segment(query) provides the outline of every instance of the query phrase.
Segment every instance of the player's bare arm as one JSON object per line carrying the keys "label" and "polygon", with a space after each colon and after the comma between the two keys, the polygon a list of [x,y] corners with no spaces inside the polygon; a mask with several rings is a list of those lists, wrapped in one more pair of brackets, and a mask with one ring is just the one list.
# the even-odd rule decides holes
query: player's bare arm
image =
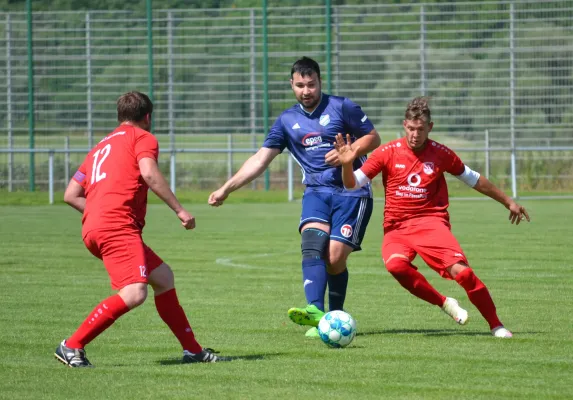
{"label": "player's bare arm", "polygon": [[157,163],[153,158],[146,157],[139,160],[139,167],[142,177],[152,191],[174,211],[185,229],[194,229],[196,224],[195,222],[195,218],[182,206],[173,193],[158,167]]}
{"label": "player's bare arm", "polygon": [[[359,149],[356,157],[360,157],[369,153],[375,149],[381,144],[381,140],[379,135],[377,131],[374,129],[366,135],[357,139],[353,145],[357,146]],[[328,152],[325,156],[325,162],[330,165],[334,166],[338,166],[342,165],[341,161],[339,160],[338,155],[336,148]]]}
{"label": "player's bare arm", "polygon": [[220,188],[209,195],[208,204],[217,207],[223,204],[224,200],[233,192],[244,186],[263,173],[272,161],[280,152],[278,149],[262,147],[242,165],[238,172],[232,177]]}
{"label": "player's bare arm", "polygon": [[518,225],[524,218],[529,223],[530,218],[525,208],[516,202],[509,196],[487,179],[481,175],[474,187],[475,190],[497,201],[506,207],[510,211],[509,218],[512,224]]}
{"label": "player's bare arm", "polygon": [[84,188],[77,182],[73,178],[69,183],[64,194],[64,201],[72,207],[77,210],[81,213],[83,213],[85,206],[86,201]]}

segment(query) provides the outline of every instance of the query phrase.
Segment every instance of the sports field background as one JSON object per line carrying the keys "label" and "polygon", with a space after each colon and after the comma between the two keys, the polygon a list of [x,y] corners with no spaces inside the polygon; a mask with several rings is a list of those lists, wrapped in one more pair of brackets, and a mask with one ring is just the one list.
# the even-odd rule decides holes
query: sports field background
{"label": "sports field background", "polygon": [[100,300],[112,293],[103,267],[83,246],[80,236],[80,214],[66,206],[0,206],[0,399],[178,399],[201,398],[240,399],[382,398],[395,399],[562,399],[573,398],[573,343],[571,311],[573,304],[573,258],[571,254],[571,201],[525,201],[533,222],[515,227],[508,223],[506,210],[492,201],[452,201],[453,229],[478,275],[489,286],[503,321],[516,336],[511,341],[492,338],[484,321],[456,284],[441,279],[420,261],[416,265],[440,291],[459,300],[470,312],[470,323],[461,328],[439,310],[416,299],[399,286],[384,269],[379,256],[382,203],[377,201],[362,251],[350,257],[350,283],[346,308],[358,322],[358,335],[349,349],[330,350],[318,340],[304,338],[304,329],[291,323],[286,316],[287,308],[304,304],[300,270],[299,237],[296,231],[300,209],[298,202],[246,204],[235,202],[214,210],[203,203],[186,203],[197,218],[197,230],[185,233],[172,213],[163,205],[150,205],[144,238],[174,268],[179,296],[201,343],[238,359],[230,363],[207,365],[179,365],[180,351],[178,344],[156,314],[152,299],[125,316],[87,348],[94,370],[71,370],[54,361],[52,354],[57,344],[73,330]]}

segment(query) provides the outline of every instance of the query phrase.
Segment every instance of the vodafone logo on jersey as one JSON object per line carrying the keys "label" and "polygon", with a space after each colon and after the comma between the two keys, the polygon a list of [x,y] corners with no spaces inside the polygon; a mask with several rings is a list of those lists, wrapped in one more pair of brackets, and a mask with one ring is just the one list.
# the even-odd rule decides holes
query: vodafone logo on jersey
{"label": "vodafone logo on jersey", "polygon": [[318,132],[311,132],[303,137],[302,139],[302,143],[305,147],[314,146],[315,146],[322,143],[322,138]]}
{"label": "vodafone logo on jersey", "polygon": [[340,231],[343,237],[344,236],[345,238],[349,238],[352,236],[353,232],[352,226],[346,224],[342,226]]}
{"label": "vodafone logo on jersey", "polygon": [[413,173],[408,176],[407,181],[410,187],[415,187],[419,186],[421,182],[421,178],[419,174],[415,173]]}

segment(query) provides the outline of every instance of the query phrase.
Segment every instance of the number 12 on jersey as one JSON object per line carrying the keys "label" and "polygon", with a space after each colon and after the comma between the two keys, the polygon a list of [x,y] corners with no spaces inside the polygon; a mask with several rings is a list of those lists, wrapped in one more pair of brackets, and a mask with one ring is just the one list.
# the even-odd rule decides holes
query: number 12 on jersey
{"label": "number 12 on jersey", "polygon": [[102,148],[96,151],[93,156],[93,163],[91,179],[91,184],[97,183],[103,179],[107,176],[105,172],[101,172],[101,168],[103,163],[108,156],[111,150],[111,144],[108,144]]}

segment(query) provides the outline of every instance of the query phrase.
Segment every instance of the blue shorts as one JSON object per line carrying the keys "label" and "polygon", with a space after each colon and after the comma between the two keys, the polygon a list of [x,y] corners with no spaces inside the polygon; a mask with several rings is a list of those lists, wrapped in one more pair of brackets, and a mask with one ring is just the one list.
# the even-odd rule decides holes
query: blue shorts
{"label": "blue shorts", "polygon": [[373,208],[373,199],[366,197],[352,197],[320,192],[306,192],[303,197],[301,218],[299,226],[299,232],[304,224],[311,222],[320,222],[329,224],[331,228],[330,239],[341,242],[350,246],[355,250],[361,250],[360,245],[363,239]]}

